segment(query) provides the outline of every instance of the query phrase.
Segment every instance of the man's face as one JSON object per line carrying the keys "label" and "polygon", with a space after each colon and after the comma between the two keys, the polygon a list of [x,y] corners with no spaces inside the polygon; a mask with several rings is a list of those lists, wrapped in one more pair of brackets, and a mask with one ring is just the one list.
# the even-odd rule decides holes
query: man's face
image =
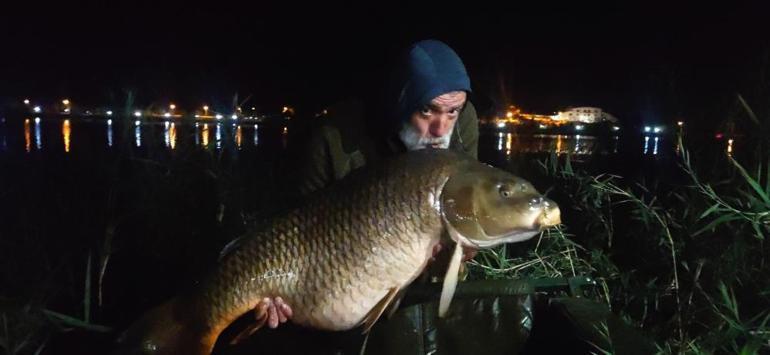
{"label": "man's face", "polygon": [[409,150],[423,149],[428,147],[448,149],[451,138],[451,134],[457,121],[458,116],[466,101],[467,95],[465,91],[454,91],[439,96],[433,99],[429,104],[412,114],[408,123],[405,124],[400,134],[401,139]]}

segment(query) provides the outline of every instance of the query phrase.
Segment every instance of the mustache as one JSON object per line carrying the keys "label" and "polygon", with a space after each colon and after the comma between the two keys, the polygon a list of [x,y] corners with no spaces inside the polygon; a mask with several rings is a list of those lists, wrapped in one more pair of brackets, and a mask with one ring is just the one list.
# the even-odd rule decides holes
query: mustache
{"label": "mustache", "polygon": [[425,149],[423,148],[432,147],[441,148],[445,149],[449,147],[454,127],[446,134],[440,137],[422,137],[418,131],[413,126],[407,125],[401,130],[400,137],[402,141],[407,147],[410,150]]}

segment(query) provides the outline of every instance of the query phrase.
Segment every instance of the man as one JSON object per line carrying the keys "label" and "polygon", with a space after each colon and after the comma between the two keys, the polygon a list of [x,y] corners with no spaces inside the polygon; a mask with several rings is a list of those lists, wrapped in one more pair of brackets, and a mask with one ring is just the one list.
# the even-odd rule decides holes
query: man
{"label": "man", "polygon": [[[367,164],[377,164],[381,159],[407,151],[429,148],[452,149],[477,157],[479,131],[476,110],[467,97],[471,92],[470,81],[464,66],[457,54],[444,43],[434,40],[424,40],[412,45],[396,66],[383,104],[365,106],[361,100],[346,101],[328,108],[321,126],[317,128],[308,143],[306,159],[299,173],[301,193],[308,194],[325,187]],[[447,319],[440,320],[437,316],[437,301],[440,284],[419,282],[409,287],[399,308],[385,321],[379,321],[365,340],[357,329],[335,336],[322,335],[291,328],[285,333],[259,334],[252,340],[253,348],[269,348],[277,353],[303,353],[309,348],[318,353],[415,354],[435,353],[452,354],[483,353],[487,354],[516,353],[525,348],[533,323],[533,288],[527,281],[498,280],[479,282],[458,288]],[[268,328],[274,328],[291,319],[291,308],[279,298],[269,299],[262,305],[268,313]],[[549,331],[533,334],[547,340],[542,343],[549,344],[554,337]],[[566,346],[582,345],[582,340],[567,338]],[[269,345],[258,342],[261,336]],[[466,253],[465,259],[472,257],[473,253]],[[439,267],[437,275],[447,269]],[[307,341],[296,342],[297,337]],[[560,319],[558,323],[569,323]]]}
{"label": "man", "polygon": [[[324,123],[310,139],[307,153],[299,175],[300,181],[299,188],[302,194],[307,194],[329,185],[335,180],[341,179],[353,170],[407,150],[418,150],[426,147],[452,149],[477,157],[478,131],[478,119],[474,106],[467,98],[471,91],[470,80],[460,58],[449,46],[437,40],[424,40],[413,44],[397,64],[384,99],[367,107],[359,100],[343,102],[328,108]],[[382,100],[386,109],[381,109]]]}

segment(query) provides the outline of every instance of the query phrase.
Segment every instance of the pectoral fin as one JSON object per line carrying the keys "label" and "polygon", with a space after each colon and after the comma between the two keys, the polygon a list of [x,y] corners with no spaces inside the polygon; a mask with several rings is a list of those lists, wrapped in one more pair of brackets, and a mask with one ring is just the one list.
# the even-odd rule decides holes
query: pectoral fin
{"label": "pectoral fin", "polygon": [[388,293],[377,303],[373,309],[371,309],[362,322],[364,328],[363,331],[364,334],[368,333],[372,327],[385,311],[388,307],[397,297],[399,289],[396,287],[392,287],[394,288],[389,289]]}
{"label": "pectoral fin", "polygon": [[447,312],[457,285],[462,256],[462,245],[458,242],[455,246],[444,280],[439,305],[439,317],[444,317]]}

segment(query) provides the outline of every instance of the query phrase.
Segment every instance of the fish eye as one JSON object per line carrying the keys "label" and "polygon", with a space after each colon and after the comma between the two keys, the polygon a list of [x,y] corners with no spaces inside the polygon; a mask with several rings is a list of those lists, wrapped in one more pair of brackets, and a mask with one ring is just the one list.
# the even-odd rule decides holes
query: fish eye
{"label": "fish eye", "polygon": [[514,192],[505,185],[500,185],[498,189],[499,191],[500,196],[504,198],[509,198],[513,196]]}

